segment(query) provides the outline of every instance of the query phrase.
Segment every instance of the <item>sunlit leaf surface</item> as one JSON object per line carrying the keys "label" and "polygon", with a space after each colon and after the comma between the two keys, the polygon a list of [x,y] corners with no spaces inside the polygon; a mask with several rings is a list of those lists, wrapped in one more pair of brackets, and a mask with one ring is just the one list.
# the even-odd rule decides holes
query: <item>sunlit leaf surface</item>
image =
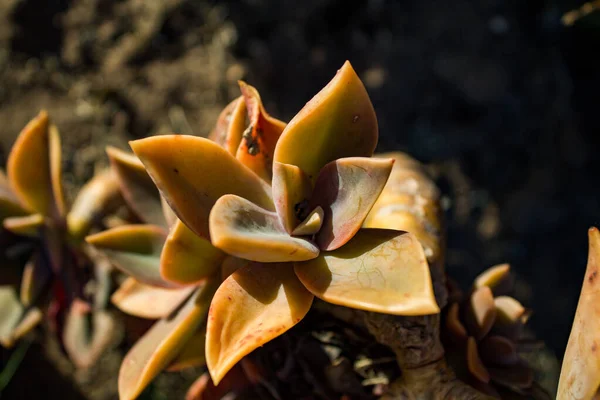
{"label": "sunlit leaf surface", "polygon": [[273,178],[272,182],[273,192],[273,198],[277,213],[285,230],[289,233],[305,218],[311,210],[308,209],[309,205],[309,201],[312,190],[311,184],[305,173],[296,166],[288,164],[274,163],[273,168]]}

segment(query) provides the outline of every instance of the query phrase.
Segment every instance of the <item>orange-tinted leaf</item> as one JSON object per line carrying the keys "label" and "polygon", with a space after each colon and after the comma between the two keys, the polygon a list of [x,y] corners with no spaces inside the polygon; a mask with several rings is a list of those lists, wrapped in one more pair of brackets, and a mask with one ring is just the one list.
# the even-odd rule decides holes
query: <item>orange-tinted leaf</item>
{"label": "orange-tinted leaf", "polygon": [[205,318],[215,287],[213,283],[207,282],[204,286],[200,287],[180,309],[170,318],[160,320],[135,344],[125,357],[120,369],[118,381],[120,400],[134,400],[150,382],[157,375],[175,359],[188,340],[201,325]]}
{"label": "orange-tinted leaf", "polygon": [[309,235],[313,235],[317,233],[321,228],[323,224],[324,218],[324,211],[321,206],[317,206],[308,216],[308,217],[303,221],[293,230],[292,235],[296,236]]}
{"label": "orange-tinted leaf", "polygon": [[589,239],[589,246],[587,266],[576,313],[565,353],[559,382],[557,399],[561,400],[574,399],[591,399],[595,396],[600,385],[600,291],[598,287],[600,283],[600,233],[597,228],[591,228],[588,233]]}
{"label": "orange-tinted leaf", "polygon": [[109,146],[106,150],[110,160],[112,168],[119,182],[120,189],[123,196],[128,205],[140,219],[147,223],[165,227],[167,227],[163,212],[160,194],[154,183],[146,171],[141,161],[134,155]]}
{"label": "orange-tinted leaf", "polygon": [[274,156],[274,161],[298,166],[314,181],[322,167],[334,160],[345,157],[371,157],[377,143],[378,131],[376,116],[367,92],[349,62],[346,62],[327,86],[311,99],[286,127],[277,144]]}
{"label": "orange-tinted leaf", "polygon": [[468,334],[465,327],[460,319],[460,308],[458,303],[454,303],[449,306],[448,312],[446,316],[446,328],[451,337],[452,340],[458,343],[462,343],[468,338]]}
{"label": "orange-tinted leaf", "polygon": [[492,327],[496,317],[496,308],[495,308],[493,295],[490,288],[486,286],[484,286],[474,291],[469,300],[469,306],[466,320],[469,331],[477,340],[481,340],[490,330]]}
{"label": "orange-tinted leaf", "polygon": [[179,220],[176,223],[172,228],[162,251],[160,262],[160,273],[163,279],[176,284],[185,285],[193,284],[210,277],[215,276],[222,262],[226,255],[220,250],[215,247],[207,240],[198,236]]}
{"label": "orange-tinted leaf", "polygon": [[352,240],[338,250],[321,253],[317,259],[296,263],[295,272],[306,288],[316,296],[330,303],[363,310],[400,315],[422,315],[438,313],[439,309],[435,301],[429,269],[422,247],[415,237],[409,233],[387,230],[365,229],[358,232]]}
{"label": "orange-tinted leaf", "polygon": [[310,309],[314,297],[302,285],[295,275],[291,263],[271,264],[253,263],[236,271],[221,284],[212,301],[208,319],[206,343],[206,356],[208,368],[214,383],[218,385],[227,372],[243,357],[264,344],[287,331],[302,319]]}
{"label": "orange-tinted leaf", "polygon": [[24,236],[35,237],[39,236],[43,228],[46,221],[43,215],[39,214],[31,214],[26,216],[14,217],[9,217],[4,219],[3,224],[4,228],[13,233],[19,235]]}
{"label": "orange-tinted leaf", "polygon": [[290,236],[283,228],[276,213],[268,211],[245,199],[234,195],[225,195],[217,201],[210,214],[210,228],[211,240],[214,246],[231,255],[253,261],[266,262],[301,261],[316,257],[319,252],[318,248],[308,240]]}
{"label": "orange-tinted leaf", "polygon": [[49,157],[49,161],[51,184],[55,204],[58,216],[63,217],[66,215],[67,209],[64,196],[62,178],[62,154],[60,134],[55,124],[50,123],[48,127]]}
{"label": "orange-tinted leaf", "polygon": [[469,336],[467,343],[467,364],[469,372],[476,378],[480,381],[484,383],[488,383],[490,379],[490,375],[486,367],[479,356],[477,345],[475,338]]}
{"label": "orange-tinted leaf", "polygon": [[193,286],[183,288],[169,289],[159,287],[151,286],[137,282],[134,278],[127,278],[121,285],[111,298],[112,303],[123,312],[140,318],[157,319],[167,317],[181,304],[189,297],[194,288]]}
{"label": "orange-tinted leaf", "polygon": [[242,95],[225,107],[219,116],[215,127],[209,136],[209,139],[215,142],[219,145],[227,150],[232,156],[236,155],[239,146],[245,129],[246,113],[246,105]]}
{"label": "orange-tinted leaf", "polygon": [[499,296],[494,298],[494,302],[496,311],[496,316],[493,327],[493,333],[505,336],[513,340],[518,340],[522,333],[524,325],[527,321],[530,315],[530,311],[523,307],[520,302],[513,298],[508,296]]}
{"label": "orange-tinted leaf", "polygon": [[314,194],[310,204],[314,206],[321,206],[324,211],[324,221],[316,239],[319,246],[322,250],[334,250],[344,245],[360,228],[372,207],[384,188],[394,163],[393,159],[375,159],[354,157],[336,160],[326,165],[320,172],[316,180]]}
{"label": "orange-tinted leaf", "polygon": [[198,137],[179,135],[166,135],[148,138],[131,142],[132,148],[144,164],[148,172],[175,213],[192,231],[205,238],[209,238],[208,225],[209,213],[215,202],[224,194],[237,194],[264,208],[274,209],[270,187],[226,151],[210,140]]}
{"label": "orange-tinted leaf", "polygon": [[89,306],[80,300],[75,300],[72,305],[66,318],[63,336],[63,342],[66,350],[70,358],[78,367],[83,368],[89,367],[95,363],[110,344],[114,341],[115,335],[118,331],[116,322],[111,314],[104,310],[91,310]]}
{"label": "orange-tinted leaf", "polygon": [[202,327],[199,331],[194,334],[186,343],[175,360],[171,363],[167,369],[169,371],[178,371],[186,368],[206,365],[205,351],[206,333],[205,327]]}
{"label": "orange-tinted leaf", "polygon": [[250,124],[247,130],[243,132],[243,136],[236,154],[236,158],[267,182],[271,182],[273,154],[278,140],[285,127],[285,123],[274,118],[267,114],[264,108],[258,92],[255,88],[241,81],[240,80],[239,84],[248,112]]}
{"label": "orange-tinted leaf", "polygon": [[23,305],[26,307],[30,306],[38,297],[48,281],[51,273],[50,269],[45,265],[44,265],[38,252],[35,252],[24,267],[20,290],[20,299]]}
{"label": "orange-tinted leaf", "polygon": [[68,230],[72,237],[77,238],[82,238],[87,234],[94,221],[102,217],[113,207],[117,204],[121,198],[118,181],[111,170],[105,170],[95,176],[81,188],[67,216],[67,222]]}
{"label": "orange-tinted leaf", "polygon": [[275,162],[273,166],[273,179],[272,183],[273,193],[273,198],[277,213],[284,228],[289,234],[307,216],[310,197],[312,190],[311,184],[304,172],[294,165],[284,164]]}
{"label": "orange-tinted leaf", "polygon": [[0,221],[7,217],[18,216],[22,216],[28,214],[28,211],[21,205],[19,200],[14,194],[8,180],[3,172],[0,168]]}
{"label": "orange-tinted leaf", "polygon": [[160,272],[160,258],[162,249],[166,239],[166,232],[160,227],[153,225],[125,225],[105,231],[86,237],[86,241],[106,255],[115,266],[141,283],[168,288],[175,286],[162,279]]}
{"label": "orange-tinted leaf", "polygon": [[20,199],[21,203],[31,210],[46,216],[55,217],[59,215],[55,202],[51,180],[50,157],[48,130],[49,120],[47,112],[43,111],[31,120],[21,132],[12,148],[7,161],[7,173],[15,195]]}

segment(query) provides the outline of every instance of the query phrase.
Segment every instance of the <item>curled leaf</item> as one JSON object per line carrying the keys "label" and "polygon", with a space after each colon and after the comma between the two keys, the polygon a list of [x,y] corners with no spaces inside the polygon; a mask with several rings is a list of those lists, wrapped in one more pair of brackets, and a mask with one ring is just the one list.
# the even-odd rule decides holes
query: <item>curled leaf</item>
{"label": "curled leaf", "polygon": [[270,264],[253,263],[236,271],[223,282],[215,294],[210,309],[207,327],[206,348],[206,356],[208,368],[214,382],[217,386],[227,372],[244,356],[288,330],[304,318],[312,303],[313,297],[303,286],[297,278],[290,264]]}
{"label": "curled leaf", "polygon": [[246,111],[246,104],[242,95],[227,105],[220,114],[215,127],[209,136],[209,139],[215,142],[228,151],[232,156],[236,155],[245,129]]}
{"label": "curled leaf", "polygon": [[375,113],[367,92],[349,62],[346,62],[331,81],[316,95],[310,100],[285,128],[277,144],[274,155],[274,161],[298,166],[314,181],[322,167],[334,160],[346,157],[371,157],[377,143],[378,129]]}
{"label": "curled leaf", "polygon": [[600,283],[600,233],[597,228],[591,228],[588,233],[589,239],[589,246],[587,266],[576,313],[565,353],[559,382],[557,400],[581,400],[594,398],[600,386],[600,291],[597,287]]}
{"label": "curled leaf", "polygon": [[120,189],[123,196],[128,205],[140,219],[147,223],[165,227],[167,227],[163,212],[160,195],[152,180],[146,171],[141,161],[134,155],[109,146],[106,150],[110,160],[112,168],[118,180]]}
{"label": "curled leaf", "polygon": [[273,192],[273,198],[276,210],[281,222],[286,232],[291,233],[298,224],[306,218],[308,211],[309,201],[312,190],[311,184],[307,177],[301,169],[294,165],[278,163],[273,163],[273,178],[272,182]]}
{"label": "curled leaf", "polygon": [[193,286],[186,287],[182,288],[170,289],[146,285],[138,282],[133,278],[129,278],[124,281],[116,292],[112,295],[111,300],[114,305],[122,311],[130,315],[142,318],[155,319],[164,318],[168,316],[189,297],[194,288]]}
{"label": "curled leaf", "polygon": [[470,373],[480,381],[487,384],[490,380],[490,375],[486,367],[483,363],[479,355],[475,338],[469,337],[467,344],[467,365]]}
{"label": "curled leaf", "polygon": [[485,286],[490,287],[495,295],[497,295],[501,292],[505,291],[510,284],[510,264],[499,264],[488,269],[482,273],[475,279],[474,284],[474,288],[479,288]]}
{"label": "curled leaf", "polygon": [[454,303],[449,306],[449,309],[446,318],[446,326],[447,330],[451,336],[452,340],[458,343],[464,342],[468,337],[468,333],[466,329],[460,319],[460,308],[458,303]]}
{"label": "curled leaf", "polygon": [[162,249],[166,239],[166,234],[164,230],[154,225],[125,225],[105,231],[86,237],[86,241],[107,256],[114,265],[127,274],[133,277],[139,282],[155,286],[166,287],[166,288],[175,286],[165,281],[160,275],[160,258]]}
{"label": "curled leaf", "polygon": [[422,247],[415,237],[409,233],[389,230],[365,229],[359,231],[346,245],[335,251],[321,253],[318,258],[295,264],[295,272],[305,287],[318,297],[330,303],[358,309],[396,315],[422,315],[438,313],[439,309],[435,301],[429,269]]}
{"label": "curled leaf", "polygon": [[214,283],[208,282],[197,290],[173,316],[159,321],[130,349],[121,365],[118,383],[120,400],[134,400],[152,380],[157,375],[173,361],[189,339],[197,330],[205,319],[209,304],[215,289]]}
{"label": "curled leaf", "polygon": [[111,170],[105,170],[95,176],[81,188],[67,216],[67,224],[68,230],[72,237],[77,238],[81,238],[87,234],[93,222],[98,218],[106,214],[118,201],[121,198],[118,181]]}
{"label": "curled leaf", "polygon": [[233,195],[225,195],[216,202],[210,214],[210,226],[211,240],[214,246],[231,255],[253,261],[266,262],[301,261],[313,258],[318,255],[319,250],[316,246],[306,239],[289,236],[281,225],[277,214],[266,210],[243,198]]}
{"label": "curled leaf", "polygon": [[236,154],[236,158],[267,182],[271,182],[273,155],[277,141],[285,127],[285,123],[274,118],[267,114],[264,108],[258,91],[253,87],[241,81],[240,80],[239,84],[248,112],[250,123],[249,127],[244,131]]}
{"label": "curled leaf", "polygon": [[315,206],[321,206],[324,211],[324,221],[316,239],[319,246],[322,250],[334,250],[344,245],[360,228],[372,207],[384,188],[394,163],[393,159],[377,159],[353,157],[336,160],[328,164],[320,171],[315,184],[315,192],[310,202]]}
{"label": "curled leaf", "polygon": [[48,114],[44,110],[26,125],[19,135],[9,155],[7,162],[7,174],[15,194],[28,209],[45,216],[58,217],[59,213],[55,201],[51,179],[50,154],[48,131],[49,121]]}
{"label": "curled leaf", "polygon": [[168,236],[161,254],[160,263],[160,273],[163,279],[170,282],[181,285],[187,285],[196,283],[204,279],[215,276],[222,262],[226,255],[222,251],[215,247],[207,240],[198,236],[179,220],[176,223],[172,228]]}
{"label": "curled leaf", "polygon": [[297,236],[315,235],[321,228],[323,224],[324,218],[324,213],[323,209],[319,205],[306,217],[307,218],[303,221],[293,230],[292,235]]}
{"label": "curled leaf", "polygon": [[249,200],[264,208],[274,209],[269,186],[227,152],[212,141],[199,137],[180,135],[165,135],[152,137],[131,142],[132,148],[144,164],[149,174],[177,216],[195,233],[205,238],[209,238],[208,223],[209,212],[217,200],[225,194],[236,194]]}
{"label": "curled leaf", "polygon": [[477,340],[481,340],[490,330],[492,327],[496,317],[496,310],[494,302],[494,298],[490,288],[485,286],[474,291],[469,300],[469,308],[467,314],[467,322],[469,330],[475,337]]}

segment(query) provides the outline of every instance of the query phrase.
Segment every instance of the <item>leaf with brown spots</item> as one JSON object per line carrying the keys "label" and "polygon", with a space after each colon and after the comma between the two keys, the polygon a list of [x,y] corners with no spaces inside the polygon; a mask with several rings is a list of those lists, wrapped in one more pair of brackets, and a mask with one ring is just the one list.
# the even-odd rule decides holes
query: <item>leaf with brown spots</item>
{"label": "leaf with brown spots", "polygon": [[422,247],[415,237],[409,233],[389,230],[362,229],[347,244],[335,251],[321,253],[317,259],[295,263],[295,271],[302,284],[316,296],[327,302],[353,308],[382,313],[400,315],[422,315],[439,313],[439,309],[435,301],[429,269]]}
{"label": "leaf with brown spots", "polygon": [[292,263],[252,263],[236,271],[223,282],[215,294],[212,302],[207,325],[206,350],[207,365],[213,381],[217,385],[230,369],[243,357],[264,344],[287,331],[304,318],[312,303],[313,295],[305,289],[294,273]]}
{"label": "leaf with brown spots", "polygon": [[600,266],[600,233],[597,228],[590,228],[589,233],[589,247],[587,267],[571,332],[565,353],[559,382],[557,400],[583,400],[592,399],[596,394],[600,385],[600,279],[598,279],[598,270]]}

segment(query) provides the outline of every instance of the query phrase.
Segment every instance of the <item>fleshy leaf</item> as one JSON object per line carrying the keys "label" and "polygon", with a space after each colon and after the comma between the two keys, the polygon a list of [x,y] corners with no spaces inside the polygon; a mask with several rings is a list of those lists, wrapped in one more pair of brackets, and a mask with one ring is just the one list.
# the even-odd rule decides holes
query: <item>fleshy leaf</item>
{"label": "fleshy leaf", "polygon": [[121,197],[118,180],[110,169],[108,169],[96,175],[81,188],[67,216],[67,225],[70,235],[75,238],[83,238],[88,232],[95,220],[103,216],[113,207],[118,204]]}
{"label": "fleshy leaf", "polygon": [[236,271],[241,268],[246,266],[251,263],[251,261],[239,258],[232,256],[226,256],[221,265],[221,280],[223,281]]}
{"label": "fleshy leaf", "polygon": [[163,279],[170,282],[181,285],[187,285],[196,283],[204,279],[214,276],[217,272],[225,256],[223,252],[214,246],[207,240],[198,236],[194,233],[178,219],[176,223],[172,228],[168,236],[161,254],[160,263],[160,273]]}
{"label": "fleshy leaf", "polygon": [[319,205],[309,214],[307,218],[303,221],[293,230],[292,235],[296,236],[309,235],[313,235],[317,233],[321,228],[323,224],[324,218],[324,211]]}
{"label": "fleshy leaf", "polygon": [[128,205],[142,221],[146,223],[166,227],[167,225],[164,217],[160,194],[154,183],[146,171],[141,161],[134,155],[109,146],[106,150],[110,160],[112,168],[119,182],[120,189],[123,196]]}
{"label": "fleshy leaf", "polygon": [[17,326],[24,312],[24,308],[18,298],[16,291],[11,286],[0,286],[0,341],[2,342],[11,336],[13,329]]}
{"label": "fleshy leaf", "polygon": [[370,157],[376,147],[378,134],[377,119],[372,105],[364,86],[350,64],[346,62],[326,87],[310,100],[285,128],[277,144],[274,156],[274,161],[298,166],[314,181],[322,167],[334,160],[346,157]]}
{"label": "fleshy leaf", "polygon": [[184,300],[188,298],[194,288],[193,286],[173,289],[151,286],[137,282],[135,279],[130,277],[124,281],[116,292],[111,296],[111,302],[122,311],[128,314],[142,318],[155,319],[164,318],[170,315]]}
{"label": "fleshy leaf", "polygon": [[62,177],[62,154],[60,134],[57,127],[51,122],[48,127],[49,158],[49,162],[51,185],[54,199],[54,203],[59,216],[64,217],[67,211],[67,207],[64,196]]}
{"label": "fleshy leaf", "polygon": [[166,232],[160,227],[153,225],[125,225],[105,231],[86,237],[86,241],[106,255],[115,266],[138,281],[150,285],[168,288],[175,286],[165,281],[160,275],[160,258],[162,249],[166,239]]}
{"label": "fleshy leaf", "polygon": [[291,263],[274,264],[252,263],[236,271],[221,284],[212,301],[207,324],[206,351],[207,366],[214,382],[217,386],[227,372],[243,357],[259,347],[285,332],[302,320],[311,307],[313,295],[305,289],[295,275]]}
{"label": "fleshy leaf", "polygon": [[15,234],[24,236],[35,237],[39,236],[42,229],[45,223],[45,219],[43,215],[39,214],[32,214],[24,216],[16,217],[11,217],[5,218],[3,224],[4,228],[11,232]]}
{"label": "fleshy leaf", "polygon": [[272,182],[273,194],[273,198],[276,210],[284,229],[290,234],[298,224],[305,219],[309,211],[309,202],[312,189],[311,184],[307,176],[301,169],[294,165],[278,163],[273,164],[273,178]]}
{"label": "fleshy leaf", "polygon": [[578,304],[564,357],[559,383],[557,400],[574,399],[592,399],[600,386],[600,343],[598,339],[600,330],[600,291],[598,287],[600,283],[600,233],[597,228],[591,228],[588,233],[589,241],[589,246],[587,266]]}
{"label": "fleshy leaf", "polygon": [[68,355],[79,368],[85,368],[89,367],[95,363],[105,350],[114,340],[117,326],[116,322],[111,314],[104,310],[91,310],[88,304],[80,300],[76,299],[73,303],[66,318],[63,336],[63,342]]}
{"label": "fleshy leaf", "polygon": [[42,311],[38,307],[34,307],[27,310],[18,323],[7,336],[0,336],[0,344],[5,347],[9,348],[13,346],[20,339],[34,328],[42,321],[43,315]]}
{"label": "fleshy leaf", "polygon": [[316,296],[327,302],[347,307],[382,313],[400,315],[422,315],[438,313],[439,309],[435,301],[429,269],[422,247],[416,238],[409,233],[389,230],[363,229],[358,232],[351,241],[339,249],[331,252],[324,252],[316,259],[295,264],[295,272],[306,288]]}
{"label": "fleshy leaf", "polygon": [[353,157],[336,160],[326,165],[320,172],[317,178],[311,205],[322,207],[325,215],[323,224],[317,236],[317,243],[322,250],[334,250],[344,245],[360,228],[372,207],[384,188],[393,166],[393,159],[377,159]]}
{"label": "fleshy leaf", "polygon": [[5,217],[22,216],[28,214],[28,212],[20,203],[19,199],[15,196],[5,175],[3,171],[0,168],[0,221],[4,220]]}
{"label": "fleshy leaf", "polygon": [[163,215],[168,227],[172,227],[178,220],[177,216],[164,198],[163,196],[160,196],[161,204],[163,212]]}
{"label": "fleshy leaf", "polygon": [[225,195],[216,202],[210,214],[210,228],[211,240],[214,246],[231,255],[253,261],[266,262],[303,261],[316,257],[319,253],[319,249],[308,240],[291,236],[282,228],[277,213],[268,211],[245,199],[234,195]]}
{"label": "fleshy leaf", "polygon": [[197,332],[187,341],[177,357],[169,366],[167,370],[172,372],[191,367],[201,366],[206,364],[205,350],[206,334],[205,327],[202,328]]}
{"label": "fleshy leaf", "polygon": [[477,340],[481,340],[491,329],[496,317],[496,310],[493,295],[490,288],[486,286],[484,286],[474,291],[469,300],[469,307],[466,320],[469,331]]}
{"label": "fleshy leaf", "polygon": [[118,383],[120,400],[134,400],[152,380],[157,375],[173,361],[189,339],[197,330],[205,319],[209,305],[215,289],[214,283],[208,282],[195,292],[173,316],[159,321],[135,344],[127,354],[121,365]]}
{"label": "fleshy leaf", "polygon": [[276,143],[284,129],[286,124],[268,115],[264,109],[259,93],[255,88],[241,81],[240,80],[239,84],[248,112],[250,123],[249,127],[244,132],[236,154],[236,158],[267,182],[271,183],[273,154],[274,154]]}
{"label": "fleshy leaf", "polygon": [[47,265],[43,263],[39,253],[37,251],[28,261],[24,268],[23,273],[20,290],[20,299],[23,305],[26,307],[30,306],[37,298],[48,281],[50,277],[51,272]]}
{"label": "fleshy leaf", "polygon": [[59,213],[55,202],[51,178],[50,156],[48,128],[49,124],[48,114],[44,110],[26,125],[19,135],[11,150],[7,162],[7,174],[15,194],[28,209],[45,216],[58,217]]}
{"label": "fleshy leaf", "polygon": [[198,137],[179,135],[166,135],[152,137],[131,142],[131,147],[144,164],[149,174],[169,204],[181,220],[195,233],[209,239],[208,218],[210,211],[217,199],[226,194],[236,194],[245,198],[264,208],[274,210],[270,186],[218,145],[210,140]]}
{"label": "fleshy leaf", "polygon": [[246,113],[246,104],[242,95],[227,105],[220,114],[217,120],[215,127],[209,136],[209,139],[215,142],[228,151],[232,156],[236,155],[245,129]]}
{"label": "fleshy leaf", "polygon": [[446,318],[446,328],[451,336],[452,340],[458,343],[462,343],[468,338],[468,334],[465,327],[460,319],[460,308],[458,303],[454,303],[449,306],[448,312]]}
{"label": "fleshy leaf", "polygon": [[488,269],[479,275],[474,281],[474,286],[476,289],[484,286],[490,287],[495,295],[497,295],[501,292],[506,292],[510,285],[510,264],[499,264]]}
{"label": "fleshy leaf", "polygon": [[490,379],[490,375],[486,367],[483,363],[479,355],[476,341],[474,337],[469,337],[467,343],[467,365],[470,373],[480,381],[484,383],[488,383]]}

